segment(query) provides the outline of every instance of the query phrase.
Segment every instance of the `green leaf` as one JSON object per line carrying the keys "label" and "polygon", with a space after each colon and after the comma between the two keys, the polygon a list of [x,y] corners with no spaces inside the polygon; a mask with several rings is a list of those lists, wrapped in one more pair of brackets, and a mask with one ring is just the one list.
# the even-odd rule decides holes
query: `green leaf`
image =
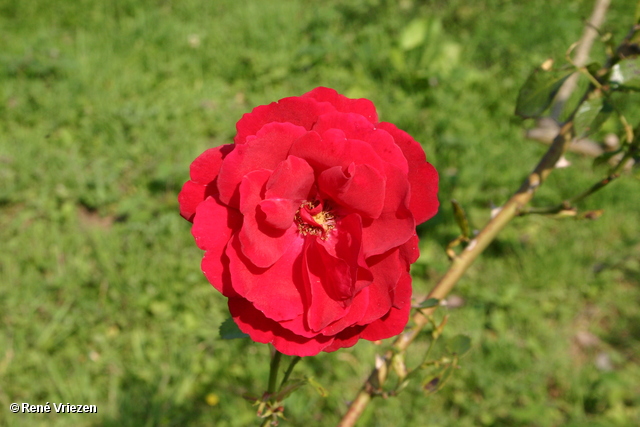
{"label": "green leaf", "polygon": [[593,164],[593,168],[595,169],[601,166],[608,164],[611,159],[623,151],[622,147],[614,151],[609,151],[602,154],[594,159]]}
{"label": "green leaf", "polygon": [[434,298],[429,298],[418,305],[417,308],[429,308],[433,307],[438,306],[440,301],[438,299]]}
{"label": "green leaf", "polygon": [[593,97],[584,101],[579,107],[574,118],[574,124],[577,138],[583,137],[593,132],[597,131],[600,126],[604,123],[613,110],[613,108],[600,93],[599,96]]}
{"label": "green leaf", "polygon": [[592,62],[586,66],[586,70],[594,77],[598,76],[597,75],[597,72],[602,68],[601,64],[597,62]]}
{"label": "green leaf", "polygon": [[448,343],[447,347],[451,352],[461,356],[468,352],[471,346],[471,340],[468,336],[459,334],[453,337]]}
{"label": "green leaf", "polygon": [[230,339],[245,338],[250,336],[241,331],[235,323],[232,318],[228,318],[221,324],[219,330],[219,334],[222,339]]}
{"label": "green leaf", "polygon": [[313,386],[316,391],[323,397],[327,397],[329,394],[327,390],[321,385],[311,377],[307,378],[307,380],[310,385]]}
{"label": "green leaf", "polygon": [[546,71],[538,67],[529,77],[520,90],[516,105],[516,114],[524,118],[538,118],[550,105],[553,99],[564,82],[573,72],[573,70],[552,70]]}
{"label": "green leaf", "polygon": [[461,235],[465,237],[470,238],[471,236],[471,232],[468,219],[465,212],[460,203],[453,199],[451,201],[453,207],[454,215],[456,221],[461,231]]}
{"label": "green leaf", "polygon": [[614,88],[640,90],[640,57],[629,59],[624,59],[613,66],[610,77],[610,82]]}

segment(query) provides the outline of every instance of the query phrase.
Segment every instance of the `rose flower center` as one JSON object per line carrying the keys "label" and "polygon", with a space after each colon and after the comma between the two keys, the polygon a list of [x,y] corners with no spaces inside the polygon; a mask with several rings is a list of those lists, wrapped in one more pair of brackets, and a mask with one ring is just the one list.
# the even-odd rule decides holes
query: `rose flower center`
{"label": "rose flower center", "polygon": [[304,201],[296,212],[294,220],[297,225],[299,231],[303,236],[310,235],[319,236],[322,240],[326,240],[330,231],[335,228],[335,218],[331,211],[319,201],[312,202]]}

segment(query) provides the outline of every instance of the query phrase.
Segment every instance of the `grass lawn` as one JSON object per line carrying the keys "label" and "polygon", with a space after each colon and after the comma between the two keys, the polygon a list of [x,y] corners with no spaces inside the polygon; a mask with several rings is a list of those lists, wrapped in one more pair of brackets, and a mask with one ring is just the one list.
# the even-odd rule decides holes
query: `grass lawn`
{"label": "grass lawn", "polygon": [[[189,224],[178,215],[177,193],[188,178],[189,163],[206,148],[231,142],[238,118],[255,106],[302,93],[322,84],[349,96],[369,98],[376,104],[381,120],[393,122],[422,142],[429,159],[440,172],[442,210],[420,229],[422,255],[413,270],[415,295],[424,295],[449,266],[443,249],[458,233],[448,200],[455,198],[465,207],[475,228],[483,226],[493,205],[504,204],[546,148],[523,137],[524,123],[513,114],[517,92],[531,70],[549,56],[561,60],[568,46],[578,39],[594,2],[583,0],[449,0],[274,0],[115,0],[106,2],[85,0],[0,0],[0,381],[0,426],[243,426],[260,424],[242,393],[260,394],[267,387],[269,348],[244,340],[223,341],[217,328],[228,315],[225,299],[210,286],[200,271],[201,252],[194,244]],[[472,349],[442,391],[428,396],[415,382],[397,398],[375,400],[362,417],[361,426],[638,426],[640,419],[640,179],[627,175],[580,205],[584,209],[605,209],[596,221],[530,216],[516,219],[485,252],[453,291],[464,305],[438,311],[437,318],[450,314],[443,340],[462,332],[472,337]],[[312,377],[330,391],[325,399],[307,386],[287,400],[285,426],[335,425],[384,347],[363,341],[352,348],[303,360],[295,371]],[[570,154],[571,168],[556,170],[534,200],[536,207],[554,204],[590,186],[606,172],[592,167],[593,159]],[[98,414],[12,414],[8,408],[12,402],[97,404]],[[636,1],[613,0],[606,25],[617,42],[627,32]],[[629,119],[639,121],[639,96],[625,105]],[[426,337],[410,351],[416,361],[427,343]],[[602,46],[596,43],[592,56],[602,60]],[[620,126],[611,121],[604,129],[613,132]]]}

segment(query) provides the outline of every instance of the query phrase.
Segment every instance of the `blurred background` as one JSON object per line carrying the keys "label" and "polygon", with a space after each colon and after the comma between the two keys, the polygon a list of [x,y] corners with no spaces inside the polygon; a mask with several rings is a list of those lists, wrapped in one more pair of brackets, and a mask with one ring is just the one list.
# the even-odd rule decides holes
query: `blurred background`
{"label": "blurred background", "polygon": [[[222,341],[217,328],[228,315],[225,299],[208,284],[199,267],[202,254],[192,240],[189,223],[180,218],[176,199],[193,159],[207,148],[231,142],[237,120],[255,106],[301,94],[321,84],[351,97],[367,97],[376,104],[381,120],[393,122],[419,140],[441,176],[441,213],[420,228],[422,255],[413,269],[416,296],[424,296],[448,267],[445,245],[459,234],[448,201],[454,197],[466,208],[473,226],[480,229],[488,219],[492,205],[502,205],[545,151],[544,145],[524,139],[523,128],[532,126],[513,115],[518,90],[532,70],[550,56],[562,61],[567,48],[579,38],[594,2],[585,0],[399,0],[250,0],[137,0],[89,1],[0,0],[0,426],[243,426],[260,424],[242,393],[260,395],[267,385],[269,348],[244,340]],[[580,206],[605,211],[595,222],[532,216],[516,219],[471,268],[437,318],[450,314],[443,340],[462,332],[472,337],[472,348],[443,390],[428,397],[417,382],[396,398],[375,400],[361,419],[361,426],[631,426],[640,424],[640,180],[628,174]],[[362,341],[356,347],[303,360],[295,371],[312,377],[330,392],[325,399],[306,387],[287,400],[285,425],[335,425],[365,378],[382,346]],[[607,173],[592,166],[594,159],[568,154],[571,167],[555,171],[533,204],[554,205],[586,188]],[[11,402],[95,404],[98,414],[11,414]],[[618,42],[629,28],[636,1],[614,0],[604,27]],[[419,360],[428,339],[411,349],[411,361]],[[603,45],[596,42],[591,57],[603,59]],[[603,133],[619,129],[614,121],[605,124]]]}

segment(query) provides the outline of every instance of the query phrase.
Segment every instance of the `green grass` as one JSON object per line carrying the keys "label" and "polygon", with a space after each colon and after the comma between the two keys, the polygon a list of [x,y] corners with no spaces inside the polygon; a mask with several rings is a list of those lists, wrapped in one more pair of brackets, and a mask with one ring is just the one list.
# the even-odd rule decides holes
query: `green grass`
{"label": "green grass", "polygon": [[[518,90],[531,69],[551,55],[561,60],[567,47],[579,37],[592,1],[419,1],[363,0],[347,1],[117,0],[108,2],[74,1],[0,0],[0,255],[0,426],[242,426],[259,424],[242,393],[260,394],[267,386],[268,348],[245,340],[221,341],[216,328],[227,316],[225,300],[206,281],[199,269],[201,255],[178,211],[176,196],[187,177],[189,163],[206,148],[232,141],[236,121],[252,107],[324,85],[350,96],[372,98],[383,120],[396,123],[422,142],[429,159],[441,173],[441,213],[420,230],[422,255],[414,270],[415,294],[424,295],[449,266],[443,248],[457,233],[448,200],[456,197],[468,211],[475,228],[487,221],[491,203],[503,204],[545,150],[522,136],[523,123],[512,115]],[[463,308],[451,309],[444,339],[462,332],[472,337],[474,346],[443,391],[426,397],[416,383],[397,398],[376,400],[362,417],[362,426],[631,426],[640,424],[640,263],[640,180],[627,175],[583,204],[583,209],[606,209],[597,221],[558,220],[535,216],[517,219],[484,253],[453,292],[465,300]],[[324,399],[307,387],[288,400],[284,425],[335,425],[383,347],[361,341],[356,347],[303,360],[295,371],[315,377],[331,394]],[[551,205],[587,187],[605,172],[591,169],[591,160],[571,155],[572,167],[556,171],[538,195],[536,205]],[[7,408],[11,402],[96,404],[98,415],[12,414]],[[618,41],[626,31],[635,1],[614,1],[607,25]],[[428,31],[423,44],[406,52],[400,46],[415,18],[425,20]],[[576,338],[588,332],[599,339],[587,347]],[[424,340],[413,348],[412,361],[427,347]],[[216,405],[206,403],[210,393],[220,398]],[[606,356],[610,370],[598,365]]]}

